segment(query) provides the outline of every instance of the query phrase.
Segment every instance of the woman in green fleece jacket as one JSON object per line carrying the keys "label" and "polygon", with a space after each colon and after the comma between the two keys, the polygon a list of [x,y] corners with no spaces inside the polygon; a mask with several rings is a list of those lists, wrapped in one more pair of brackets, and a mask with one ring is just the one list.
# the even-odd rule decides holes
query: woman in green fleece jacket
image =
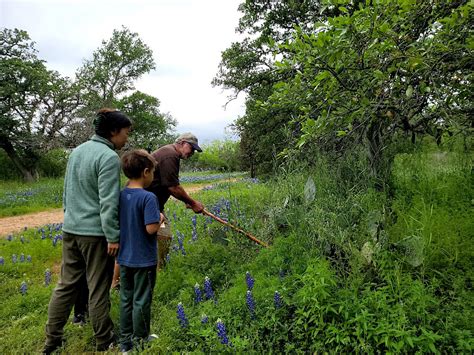
{"label": "woman in green fleece jacket", "polygon": [[46,341],[43,353],[48,354],[59,348],[62,344],[63,330],[75,301],[77,288],[83,275],[86,274],[89,290],[89,315],[93,328],[98,350],[107,350],[115,341],[112,321],[109,315],[110,306],[109,293],[113,271],[114,259],[118,252],[119,244],[119,226],[118,211],[120,188],[120,160],[115,150],[121,149],[125,145],[132,124],[129,118],[119,111],[110,109],[101,109],[94,120],[95,134],[91,139],[73,150],[68,160],[64,184],[63,204],[64,212],[62,269],[59,281],[53,292],[48,309],[48,320],[46,326]]}

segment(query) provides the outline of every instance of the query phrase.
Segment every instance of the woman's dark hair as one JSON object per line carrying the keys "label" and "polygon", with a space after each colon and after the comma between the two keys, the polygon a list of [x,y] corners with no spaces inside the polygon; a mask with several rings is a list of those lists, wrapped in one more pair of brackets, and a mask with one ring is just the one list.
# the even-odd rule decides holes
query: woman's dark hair
{"label": "woman's dark hair", "polygon": [[142,149],[126,152],[121,158],[123,171],[126,177],[130,179],[137,179],[141,177],[144,170],[147,168],[152,171],[155,170],[156,162],[152,155]]}
{"label": "woman's dark hair", "polygon": [[96,134],[104,138],[108,139],[112,136],[112,132],[118,131],[124,128],[132,126],[132,121],[123,113],[117,110],[108,108],[102,108],[97,112],[96,117],[93,122],[94,124]]}

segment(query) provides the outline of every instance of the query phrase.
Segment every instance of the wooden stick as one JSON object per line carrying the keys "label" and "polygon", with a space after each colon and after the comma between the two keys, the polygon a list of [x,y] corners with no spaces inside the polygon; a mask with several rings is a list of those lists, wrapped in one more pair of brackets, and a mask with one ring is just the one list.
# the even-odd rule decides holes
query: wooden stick
{"label": "wooden stick", "polygon": [[256,243],[265,247],[269,247],[267,246],[269,245],[257,239],[256,237],[249,233],[244,231],[243,230],[216,216],[205,209],[202,212],[203,214],[208,216],[225,225],[233,229],[238,232],[243,234],[248,238],[250,239]]}

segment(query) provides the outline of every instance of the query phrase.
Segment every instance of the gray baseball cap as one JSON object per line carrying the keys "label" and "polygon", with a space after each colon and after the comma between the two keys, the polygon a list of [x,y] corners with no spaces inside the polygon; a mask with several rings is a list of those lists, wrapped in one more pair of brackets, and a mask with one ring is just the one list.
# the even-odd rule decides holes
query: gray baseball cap
{"label": "gray baseball cap", "polygon": [[189,132],[181,134],[176,140],[176,143],[184,141],[190,144],[196,151],[201,152],[202,152],[202,150],[199,146],[197,137],[193,134]]}

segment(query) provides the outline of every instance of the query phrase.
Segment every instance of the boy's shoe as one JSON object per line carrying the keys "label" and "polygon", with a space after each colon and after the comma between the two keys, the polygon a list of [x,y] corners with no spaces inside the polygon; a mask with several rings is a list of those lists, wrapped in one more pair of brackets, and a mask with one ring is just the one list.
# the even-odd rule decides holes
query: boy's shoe
{"label": "boy's shoe", "polygon": [[121,351],[122,355],[128,355],[133,349],[133,348],[132,344],[126,343],[128,344],[121,344],[120,349],[120,353]]}
{"label": "boy's shoe", "polygon": [[157,339],[158,339],[158,336],[155,334],[150,334],[146,340],[146,342],[152,342]]}
{"label": "boy's shoe", "polygon": [[72,318],[72,323],[75,325],[84,326],[86,323],[86,316],[83,314],[77,314],[79,315],[74,315],[73,320]]}

